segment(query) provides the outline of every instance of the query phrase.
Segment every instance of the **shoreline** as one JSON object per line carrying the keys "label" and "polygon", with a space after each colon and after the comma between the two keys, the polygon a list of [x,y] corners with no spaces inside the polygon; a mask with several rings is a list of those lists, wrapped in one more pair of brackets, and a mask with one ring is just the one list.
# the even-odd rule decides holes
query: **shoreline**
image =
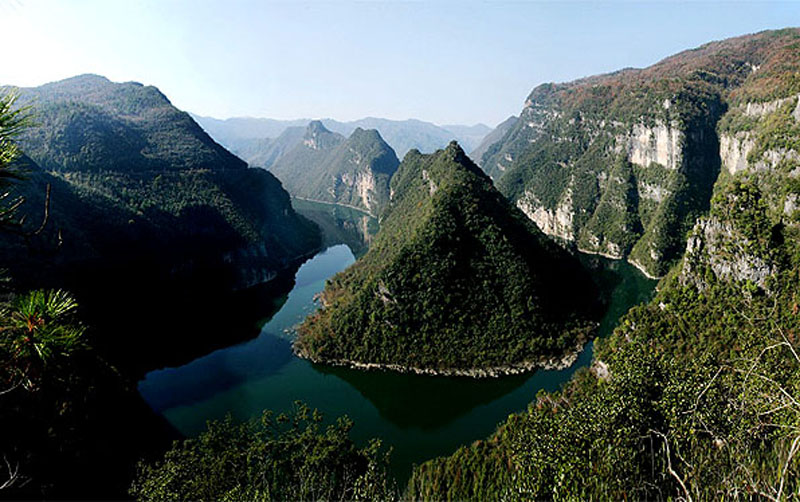
{"label": "shoreline", "polygon": [[358,211],[372,218],[378,218],[368,211],[362,208],[346,204],[339,203],[335,202],[326,201],[296,196],[291,196],[292,199],[296,199],[309,202],[330,205],[348,208]]}
{"label": "shoreline", "polygon": [[593,251],[589,250],[576,246],[577,252],[590,255],[598,255],[608,259],[615,260],[621,260],[625,258],[622,256],[617,256],[609,254],[599,251]]}
{"label": "shoreline", "polygon": [[[441,369],[423,368],[387,363],[365,363],[357,361],[342,359],[327,359],[313,358],[298,349],[293,342],[292,346],[293,354],[314,364],[325,365],[370,371],[390,371],[405,374],[411,373],[424,376],[486,378],[496,378],[533,372],[537,370],[563,370],[573,366],[587,345],[594,337],[581,334],[573,347],[560,356],[542,357],[538,360],[483,368],[449,368]],[[591,332],[596,331],[596,325]]]}
{"label": "shoreline", "polygon": [[627,262],[633,266],[649,279],[654,280],[660,280],[664,276],[655,276],[646,271],[642,265],[628,257]]}
{"label": "shoreline", "polygon": [[608,259],[615,260],[624,260],[635,268],[647,278],[653,280],[660,280],[665,276],[656,276],[649,273],[644,267],[644,266],[632,259],[631,259],[630,255],[626,258],[623,256],[615,256],[598,251],[593,251],[581,248],[577,246],[574,248],[580,253],[591,255],[601,256]]}

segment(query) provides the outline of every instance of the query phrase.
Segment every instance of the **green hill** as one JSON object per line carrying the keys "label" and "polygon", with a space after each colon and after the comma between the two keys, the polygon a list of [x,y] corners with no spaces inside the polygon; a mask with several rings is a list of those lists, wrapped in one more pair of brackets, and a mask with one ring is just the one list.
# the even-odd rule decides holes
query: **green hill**
{"label": "green hill", "polygon": [[300,326],[296,352],[314,361],[372,364],[446,372],[452,370],[478,374],[520,370],[544,364],[560,365],[560,359],[588,337],[594,296],[592,283],[575,260],[539,232],[523,214],[507,202],[478,167],[473,164],[457,144],[451,143],[446,149],[427,155],[414,151],[408,153],[391,181],[392,199],[382,215],[381,226],[367,253],[350,268],[331,279],[322,296],[323,308]]}
{"label": "green hill", "polygon": [[310,122],[302,141],[277,161],[270,169],[281,181],[288,191],[295,197],[350,206],[364,210],[372,215],[378,215],[389,199],[389,180],[399,164],[394,152],[375,130],[356,128],[347,140],[341,136],[326,129],[321,122]]}
{"label": "green hill", "polygon": [[[220,306],[229,305],[228,292],[268,284],[321,245],[318,227],[293,211],[290,198],[273,175],[262,169],[252,169],[212,140],[187,114],[176,109],[157,89],[134,83],[113,83],[101,77],[88,75],[21,91],[21,103],[30,105],[35,125],[18,139],[26,157],[19,161],[27,179],[15,185],[16,194],[26,200],[17,213],[24,221],[20,234],[7,236],[0,244],[0,258],[17,288],[40,287],[64,287],[74,291],[98,328],[106,328],[132,304],[179,313],[205,304],[204,319],[174,319],[175,331],[161,342],[172,347],[173,351],[148,351],[141,342],[149,331],[132,320],[114,342],[109,339],[94,342],[138,368],[156,364],[153,360],[197,353],[224,342],[223,330],[206,329],[224,321],[210,319]],[[204,334],[194,333],[194,344],[184,344],[197,320]],[[44,218],[47,186],[50,190],[48,218]]]}

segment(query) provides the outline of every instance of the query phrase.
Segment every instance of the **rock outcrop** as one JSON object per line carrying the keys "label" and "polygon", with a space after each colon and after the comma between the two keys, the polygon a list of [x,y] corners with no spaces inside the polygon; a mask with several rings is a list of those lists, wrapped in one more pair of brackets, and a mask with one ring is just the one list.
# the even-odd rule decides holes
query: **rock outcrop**
{"label": "rock outcrop", "polygon": [[[534,89],[526,100],[518,121],[482,156],[482,167],[493,177],[501,191],[519,206],[543,231],[585,251],[625,258],[652,276],[661,276],[682,257],[688,232],[708,209],[721,166],[727,177],[744,172],[784,172],[800,160],[793,138],[800,136],[794,129],[800,109],[796,90],[785,86],[776,91],[783,62],[790,58],[799,33],[791,29],[716,42],[670,57],[646,69],[629,69],[562,84],[545,84]],[[792,210],[792,202],[779,190],[764,195],[776,199],[769,204]],[[618,162],[627,162],[630,174],[622,177],[611,174]]]}

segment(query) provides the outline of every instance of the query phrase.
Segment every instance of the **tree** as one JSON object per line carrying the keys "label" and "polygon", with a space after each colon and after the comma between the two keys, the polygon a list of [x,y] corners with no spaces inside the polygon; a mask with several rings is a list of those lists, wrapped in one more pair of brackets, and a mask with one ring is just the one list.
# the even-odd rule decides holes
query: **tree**
{"label": "tree", "polygon": [[44,370],[49,366],[59,365],[60,360],[81,347],[84,327],[74,320],[74,314],[77,308],[77,301],[68,293],[61,290],[37,290],[16,297],[7,304],[0,307],[0,353],[3,357],[1,372],[5,393],[21,385],[28,390],[35,390],[44,375]]}
{"label": "tree", "polygon": [[14,162],[21,156],[18,146],[14,141],[15,137],[30,125],[30,116],[28,107],[16,107],[15,105],[18,95],[14,92],[8,92],[0,95],[0,227],[6,227],[12,224],[12,215],[21,203],[21,199],[13,199],[8,189],[9,185],[20,178],[19,174],[14,167]]}
{"label": "tree", "polygon": [[380,454],[380,442],[374,441],[364,448],[358,448],[348,436],[353,423],[343,417],[323,428],[321,414],[297,402],[291,415],[275,415],[267,410],[260,418],[236,424],[230,416],[223,420],[209,423],[208,429],[197,438],[176,441],[161,461],[142,463],[129,492],[140,500],[395,500],[396,492],[385,474],[389,456]]}

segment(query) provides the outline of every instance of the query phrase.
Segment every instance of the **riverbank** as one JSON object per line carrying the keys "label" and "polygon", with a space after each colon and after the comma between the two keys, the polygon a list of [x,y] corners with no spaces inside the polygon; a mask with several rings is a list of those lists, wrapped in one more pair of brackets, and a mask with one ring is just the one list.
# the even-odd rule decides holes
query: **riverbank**
{"label": "riverbank", "polygon": [[586,345],[593,338],[588,334],[596,332],[596,326],[589,332],[580,334],[577,339],[575,345],[561,356],[544,356],[537,360],[525,361],[519,363],[481,368],[446,368],[442,369],[422,368],[397,364],[377,363],[365,363],[357,361],[342,359],[323,359],[313,357],[299,349],[293,344],[292,350],[297,357],[308,360],[315,364],[350,368],[359,370],[376,371],[389,371],[404,374],[413,374],[426,376],[484,378],[495,378],[528,373],[538,370],[562,370],[571,367],[576,361]]}

